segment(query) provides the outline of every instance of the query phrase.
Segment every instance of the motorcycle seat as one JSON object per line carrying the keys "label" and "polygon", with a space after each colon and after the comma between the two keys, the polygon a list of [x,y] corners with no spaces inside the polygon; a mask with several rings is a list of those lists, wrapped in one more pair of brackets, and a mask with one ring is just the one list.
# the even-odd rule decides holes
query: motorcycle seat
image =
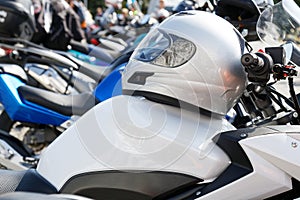
{"label": "motorcycle seat", "polygon": [[23,68],[18,65],[14,64],[7,64],[3,63],[0,65],[0,69],[1,73],[5,74],[9,74],[14,76],[21,80],[22,82],[26,83],[28,82],[28,78]]}
{"label": "motorcycle seat", "polygon": [[69,116],[76,115],[81,115],[98,103],[92,92],[86,92],[74,95],[67,95],[56,93],[42,89],[33,87],[31,86],[26,85],[18,87],[18,91],[22,99],[29,102],[34,103],[52,110],[57,112],[63,115]]}
{"label": "motorcycle seat", "polygon": [[0,170],[0,194],[4,194],[5,193],[21,191],[26,192],[36,192],[48,194],[58,193],[57,189],[50,183],[39,174],[37,172],[35,169],[30,169],[28,170],[21,171],[5,170]]}

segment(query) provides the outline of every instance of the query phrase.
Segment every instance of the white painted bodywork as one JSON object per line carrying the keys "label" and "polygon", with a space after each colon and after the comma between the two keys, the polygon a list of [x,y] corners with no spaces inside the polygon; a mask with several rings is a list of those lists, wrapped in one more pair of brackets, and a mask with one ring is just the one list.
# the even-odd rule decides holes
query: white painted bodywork
{"label": "white painted bodywork", "polygon": [[42,155],[37,169],[39,173],[52,183],[59,190],[69,178],[82,173],[95,171],[116,170],[153,170],[178,172],[200,178],[206,181],[210,181],[214,179],[228,166],[230,162],[226,154],[210,140],[214,136],[220,132],[234,129],[227,121],[220,117],[208,117],[195,112],[184,110],[174,107],[152,102],[143,98],[126,96],[119,96],[106,101],[96,106],[81,118],[71,127],[53,142]]}
{"label": "white painted bodywork", "polygon": [[240,143],[248,157],[254,169],[253,172],[238,180],[200,198],[197,200],[204,199],[264,199],[286,191],[292,189],[291,177],[293,177],[300,181],[300,162],[299,158],[300,154],[300,126],[274,126],[264,133],[261,133],[256,136],[241,140]]}
{"label": "white painted bodywork", "polygon": [[[209,117],[193,112],[161,104],[155,103],[140,97],[120,96],[103,102],[92,109],[50,145],[42,155],[37,169],[39,173],[49,181],[59,190],[72,177],[84,173],[96,171],[125,170],[140,170],[176,172],[204,179],[203,183],[208,183],[216,179],[230,164],[229,157],[217,146],[210,139],[220,132],[234,129],[227,121],[219,117]],[[292,188],[291,180],[292,176],[300,181],[300,145],[300,126],[275,126],[259,130],[239,142],[250,161],[254,171],[231,183],[198,198],[199,199],[261,199],[276,195]]]}

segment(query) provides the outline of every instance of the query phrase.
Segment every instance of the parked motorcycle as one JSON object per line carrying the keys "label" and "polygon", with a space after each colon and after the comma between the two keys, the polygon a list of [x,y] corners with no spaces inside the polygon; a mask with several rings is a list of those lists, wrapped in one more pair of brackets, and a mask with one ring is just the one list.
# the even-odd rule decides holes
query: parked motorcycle
{"label": "parked motorcycle", "polygon": [[[94,45],[96,45],[109,55],[114,59],[122,54],[127,52],[133,50],[136,46],[143,38],[148,33],[151,28],[158,25],[158,21],[154,19],[149,15],[136,16],[136,17],[132,19],[130,23],[125,25],[115,25],[103,30],[100,28],[90,33],[88,40],[91,41],[93,45],[88,45],[92,50]],[[93,53],[93,51],[89,52]]]}
{"label": "parked motorcycle", "polygon": [[[96,199],[257,199],[295,198],[299,196],[299,164],[298,160],[299,148],[299,118],[295,94],[291,91],[291,100],[275,92],[269,84],[271,75],[278,81],[285,78],[291,80],[297,73],[295,68],[284,55],[294,55],[283,47],[268,48],[265,52],[249,52],[243,37],[231,24],[214,14],[198,11],[185,11],[166,19],[157,29],[150,32],[134,52],[122,75],[123,95],[111,98],[95,106],[59,137],[43,152],[37,168],[19,172],[11,171],[1,171],[0,177],[6,184],[1,191],[26,191],[50,194],[55,193],[64,193],[80,195]],[[252,117],[249,112],[250,118],[260,122],[243,128],[237,129],[224,118],[229,109],[238,103],[242,96],[250,96],[252,101],[244,107],[243,114],[253,107],[262,113],[261,118]],[[299,9],[293,1],[284,0],[269,10],[273,11],[278,7],[289,13],[292,9],[293,26],[299,27]],[[276,12],[263,12],[270,15],[265,23],[274,28],[272,18]],[[252,88],[252,95],[248,92]],[[217,32],[221,29],[223,34]]]}
{"label": "parked motorcycle", "polygon": [[234,25],[242,34],[248,42],[251,41],[255,41],[259,40],[259,39],[256,33],[256,23],[261,12],[266,8],[275,4],[272,0],[238,0],[234,1],[230,0],[220,0],[216,2],[212,2],[207,0],[202,1],[192,0],[182,0],[178,5],[173,8],[173,14],[181,11],[190,10],[201,10],[215,13],[215,14],[224,18]]}
{"label": "parked motorcycle", "polygon": [[[2,105],[0,119],[1,138],[12,145],[13,149],[17,149],[16,154],[20,154],[20,160],[16,159],[11,163],[1,162],[2,165],[10,169],[23,169],[35,164],[36,160],[36,153],[38,152],[52,141],[62,132],[67,128],[82,114],[98,102],[120,93],[120,88],[117,93],[111,80],[116,83],[120,80],[120,71],[128,60],[131,53],[129,52],[120,57],[108,66],[97,66],[87,63],[75,58],[66,52],[58,51],[54,51],[29,42],[28,38],[19,36],[21,38],[0,37],[1,42],[0,45],[4,54],[0,56],[1,70],[1,82],[0,101]],[[23,4],[18,1],[4,1],[1,5],[5,9]],[[111,85],[105,87],[98,85],[110,72],[113,72],[109,79]],[[10,156],[9,149],[4,148],[3,152],[6,158]],[[17,136],[19,138],[24,138],[23,144],[11,135]],[[24,10],[26,16],[30,16],[25,7],[19,7]],[[8,12],[11,17],[19,16]],[[28,17],[26,22],[32,22]],[[108,81],[103,81],[105,85]],[[28,150],[27,145],[31,146]],[[1,146],[5,147],[5,143]],[[2,36],[6,34],[1,33]],[[56,94],[52,92],[61,93]]]}
{"label": "parked motorcycle", "polygon": [[84,92],[93,91],[99,82],[105,78],[116,67],[124,62],[127,62],[127,60],[118,59],[109,66],[97,66],[86,63],[71,56],[65,52],[54,52],[48,49],[28,45],[22,46],[20,42],[16,45],[9,45],[5,43],[0,43],[0,47],[5,49],[5,53],[0,58],[2,73],[13,75],[19,77],[22,81],[28,85],[67,95],[72,94],[78,94]]}
{"label": "parked motorcycle", "polygon": [[[62,132],[66,129],[84,113],[97,103],[105,100],[110,97],[121,93],[120,87],[120,71],[122,71],[129,58],[131,53],[121,55],[109,68],[112,70],[108,76],[102,80],[95,89],[86,91],[81,93],[69,94],[69,95],[57,93],[33,86],[28,84],[27,75],[22,68],[17,65],[1,64],[2,73],[0,75],[0,83],[1,87],[0,94],[0,101],[3,107],[0,117],[0,129],[9,133],[11,135],[4,134],[4,140],[13,140],[16,146],[20,146],[24,150],[23,146],[30,146],[30,150],[20,152],[21,157],[32,157],[56,138]],[[24,145],[16,141],[10,135],[23,139]],[[14,169],[18,169],[19,162],[16,162]],[[21,169],[23,169],[24,165],[20,165]],[[4,162],[0,162],[5,166]],[[27,160],[31,162],[29,158]],[[31,160],[36,161],[36,159]]]}
{"label": "parked motorcycle", "polygon": [[[120,83],[121,71],[125,68],[125,63],[117,68],[98,85],[93,93],[83,93],[79,95],[63,95],[57,94],[25,85],[19,77],[13,76],[6,74],[1,75],[1,80],[5,78],[7,82],[2,83],[3,88],[1,92],[8,92],[4,94],[13,94],[10,97],[1,99],[1,103],[3,103],[3,110],[0,116],[0,122],[1,154],[0,162],[2,168],[18,170],[26,169],[31,167],[35,167],[39,159],[40,151],[43,149],[65,130],[73,124],[80,116],[97,103],[121,94],[121,87]],[[28,97],[23,97],[25,92]],[[11,66],[7,66],[11,69],[15,69]],[[45,97],[51,97],[51,99],[45,99]],[[15,83],[13,86],[12,81]]]}

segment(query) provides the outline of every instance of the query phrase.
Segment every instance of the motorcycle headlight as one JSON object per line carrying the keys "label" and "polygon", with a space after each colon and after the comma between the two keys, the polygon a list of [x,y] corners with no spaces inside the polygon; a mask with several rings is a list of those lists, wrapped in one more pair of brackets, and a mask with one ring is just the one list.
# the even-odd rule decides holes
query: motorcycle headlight
{"label": "motorcycle headlight", "polygon": [[164,67],[177,67],[183,64],[189,60],[194,55],[196,50],[196,46],[190,41],[178,36],[171,34],[166,33],[160,30],[155,30],[150,33],[139,46],[136,52],[133,56],[133,58],[140,61],[149,62],[156,65]]}

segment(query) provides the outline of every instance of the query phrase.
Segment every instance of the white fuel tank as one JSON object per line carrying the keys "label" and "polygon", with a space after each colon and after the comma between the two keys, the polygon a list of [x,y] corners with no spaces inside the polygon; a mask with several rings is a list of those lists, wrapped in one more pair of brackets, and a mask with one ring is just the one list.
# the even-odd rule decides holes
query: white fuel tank
{"label": "white fuel tank", "polygon": [[71,127],[60,136],[43,152],[37,168],[38,172],[54,185],[59,190],[71,178],[86,172],[118,170],[124,171],[128,170],[133,171],[154,171],[173,172],[183,174],[201,179],[208,182],[214,179],[229,165],[230,161],[226,154],[217,146],[211,140],[217,133],[235,129],[232,125],[221,116],[208,116],[200,113],[179,108],[150,101],[141,97],[126,96],[122,95],[108,100],[99,104],[89,111],[83,116]]}

